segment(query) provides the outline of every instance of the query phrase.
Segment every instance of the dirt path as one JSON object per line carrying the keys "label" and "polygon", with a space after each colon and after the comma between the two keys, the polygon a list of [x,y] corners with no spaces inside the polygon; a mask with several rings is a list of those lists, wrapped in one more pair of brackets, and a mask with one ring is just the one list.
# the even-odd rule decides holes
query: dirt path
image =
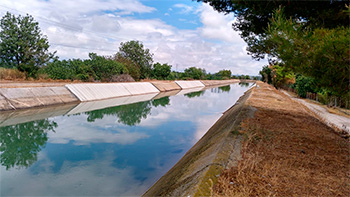
{"label": "dirt path", "polygon": [[262,83],[258,83],[258,87],[253,92],[247,104],[257,109],[254,118],[247,119],[243,121],[238,135],[242,135],[244,139],[242,150],[242,159],[237,166],[224,171],[220,176],[217,184],[214,188],[214,195],[221,196],[350,196],[350,145],[349,140],[342,137],[334,130],[313,116],[311,111],[303,105],[293,100],[288,96],[278,91],[269,85]]}
{"label": "dirt path", "polygon": [[286,91],[281,91],[285,94],[292,98],[292,99],[297,101],[307,107],[317,115],[322,120],[328,125],[334,127],[335,127],[347,133],[347,135],[350,135],[350,118],[345,115],[340,115],[332,113],[329,112],[325,106],[303,99],[297,98],[293,96]]}

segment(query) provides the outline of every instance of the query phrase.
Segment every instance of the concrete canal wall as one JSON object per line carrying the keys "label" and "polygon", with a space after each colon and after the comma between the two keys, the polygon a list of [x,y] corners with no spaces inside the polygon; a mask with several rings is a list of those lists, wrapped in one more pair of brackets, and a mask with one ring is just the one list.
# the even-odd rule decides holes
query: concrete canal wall
{"label": "concrete canal wall", "polygon": [[236,103],[236,104],[226,111],[223,115],[208,131],[176,164],[147,191],[142,196],[211,196],[211,189],[215,181],[223,169],[227,167],[237,165],[238,161],[241,160],[241,142],[244,138],[239,135],[235,135],[233,131],[238,131],[240,128],[240,122],[248,117],[253,117],[256,109],[246,104],[250,97],[255,87],[247,91]]}
{"label": "concrete canal wall", "polygon": [[201,87],[205,87],[205,86],[202,82],[198,81],[175,81],[176,84],[181,87],[181,89],[197,88]]}
{"label": "concrete canal wall", "polygon": [[78,100],[71,92],[64,87],[32,87],[30,88],[0,88],[0,110],[5,110],[18,109],[34,107],[42,106],[46,106],[56,104],[62,104],[74,102],[77,102]]}
{"label": "concrete canal wall", "polygon": [[65,84],[67,85],[53,83],[51,88],[49,83],[41,83],[39,88],[36,84],[32,85],[26,82],[24,87],[22,83],[20,83],[19,87],[14,84],[0,84],[0,111],[12,110],[36,107],[70,103],[75,102],[83,102],[101,100],[121,97],[148,94],[157,94],[161,92],[187,90],[195,88],[200,89],[207,86],[218,85],[224,85],[239,82],[238,80],[225,80],[221,81],[167,81],[145,82],[121,83],[87,83]]}

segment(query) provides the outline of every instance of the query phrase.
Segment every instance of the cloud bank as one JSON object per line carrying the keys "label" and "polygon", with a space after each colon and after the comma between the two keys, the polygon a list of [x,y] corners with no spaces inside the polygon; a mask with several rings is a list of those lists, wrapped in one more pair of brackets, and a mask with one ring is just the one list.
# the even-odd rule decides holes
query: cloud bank
{"label": "cloud bank", "polygon": [[144,17],[155,12],[158,8],[145,5],[142,1],[132,0],[82,0],[72,1],[50,0],[45,1],[39,0],[2,0],[0,4],[0,18],[8,11],[16,15],[28,13],[38,21],[44,35],[47,35],[51,46],[50,50],[57,51],[57,55],[62,59],[75,58],[88,58],[88,53],[93,52],[103,55],[111,55],[117,52],[121,42],[132,40],[138,40],[143,42],[145,47],[149,48],[154,55],[155,62],[168,63],[173,65],[173,70],[181,71],[190,66],[205,68],[207,72],[216,72],[222,69],[229,69],[234,74],[244,74],[257,75],[262,66],[266,64],[266,61],[255,62],[247,54],[245,49],[246,45],[237,32],[233,31],[231,26],[235,16],[218,13],[210,6],[202,3],[188,4],[175,2],[162,17],[172,17],[172,12],[176,11],[182,14],[183,18],[176,18],[172,19],[185,23],[195,23],[193,19],[197,17],[201,24],[191,29],[182,29],[173,24],[166,23],[162,18]]}

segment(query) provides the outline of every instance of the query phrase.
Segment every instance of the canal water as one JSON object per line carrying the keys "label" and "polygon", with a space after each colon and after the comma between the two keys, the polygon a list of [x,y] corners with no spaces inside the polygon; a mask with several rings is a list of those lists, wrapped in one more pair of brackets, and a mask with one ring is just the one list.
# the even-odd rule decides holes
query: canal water
{"label": "canal water", "polygon": [[176,163],[206,132],[220,117],[224,111],[234,104],[241,95],[248,89],[250,84],[232,84],[227,86],[186,93],[180,93],[174,96],[168,96],[147,101],[95,110],[46,118],[18,124],[0,127],[0,151],[1,167],[0,196],[137,196],[141,195]]}

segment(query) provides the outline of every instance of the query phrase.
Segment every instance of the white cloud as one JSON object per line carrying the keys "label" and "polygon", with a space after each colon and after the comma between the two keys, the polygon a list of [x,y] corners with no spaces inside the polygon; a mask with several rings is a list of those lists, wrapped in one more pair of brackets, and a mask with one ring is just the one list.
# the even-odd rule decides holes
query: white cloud
{"label": "white cloud", "polygon": [[1,185],[2,193],[6,194],[9,196],[40,196],[44,194],[48,196],[53,196],[70,195],[74,194],[78,196],[99,196],[107,194],[111,194],[121,196],[142,195],[153,182],[153,177],[143,180],[137,180],[135,177],[135,172],[131,167],[121,168],[116,168],[114,164],[115,156],[107,151],[103,155],[97,156],[98,158],[94,160],[75,162],[64,161],[63,165],[59,172],[53,172],[52,169],[54,162],[50,160],[43,152],[39,152],[39,160],[38,160],[40,171],[39,173],[33,173],[29,170],[17,170],[7,171],[4,166],[0,166],[1,174]]}
{"label": "white cloud", "polygon": [[[204,68],[209,72],[216,72],[222,69],[230,69],[233,73],[257,75],[261,67],[267,62],[258,62],[251,60],[244,49],[246,45],[236,32],[232,30],[231,25],[234,19],[232,15],[226,15],[216,12],[208,4],[201,4],[196,8],[183,4],[176,4],[166,11],[172,12],[178,9],[192,17],[198,17],[202,24],[199,28],[190,30],[180,29],[168,24],[159,18],[142,19],[133,15],[138,12],[140,17],[144,13],[151,13],[157,9],[147,6],[136,0],[83,0],[73,1],[51,0],[46,1],[36,0],[20,0],[16,1],[2,0],[1,5],[17,9],[13,10],[0,6],[0,18],[8,10],[16,14],[24,14],[18,10],[30,13],[39,23],[43,33],[48,36],[51,51],[57,51],[57,55],[62,59],[73,58],[88,58],[88,53],[93,52],[103,55],[111,55],[117,52],[121,41],[139,40],[154,53],[154,62],[170,63],[174,68],[181,72],[186,68],[192,66]],[[184,17],[186,23],[192,23],[196,20]],[[173,17],[165,13],[164,17]]]}
{"label": "white cloud", "polygon": [[193,7],[183,4],[176,4],[172,7],[178,8],[180,9],[180,13],[183,14],[188,14],[193,11]]}
{"label": "white cloud", "polygon": [[[87,115],[82,114],[78,116],[73,116],[69,118],[69,122],[65,117],[56,117],[52,119],[56,122],[61,126],[57,128],[55,133],[49,132],[48,135],[50,143],[62,144],[66,144],[73,140],[75,145],[89,145],[95,143],[115,143],[123,145],[132,144],[141,139],[144,139],[150,136],[146,134],[141,132],[130,132],[122,128],[120,124],[115,123],[114,117],[104,117],[103,120],[97,119],[94,123],[90,123],[86,122]],[[76,122],[80,122],[81,124],[76,125]]]}

